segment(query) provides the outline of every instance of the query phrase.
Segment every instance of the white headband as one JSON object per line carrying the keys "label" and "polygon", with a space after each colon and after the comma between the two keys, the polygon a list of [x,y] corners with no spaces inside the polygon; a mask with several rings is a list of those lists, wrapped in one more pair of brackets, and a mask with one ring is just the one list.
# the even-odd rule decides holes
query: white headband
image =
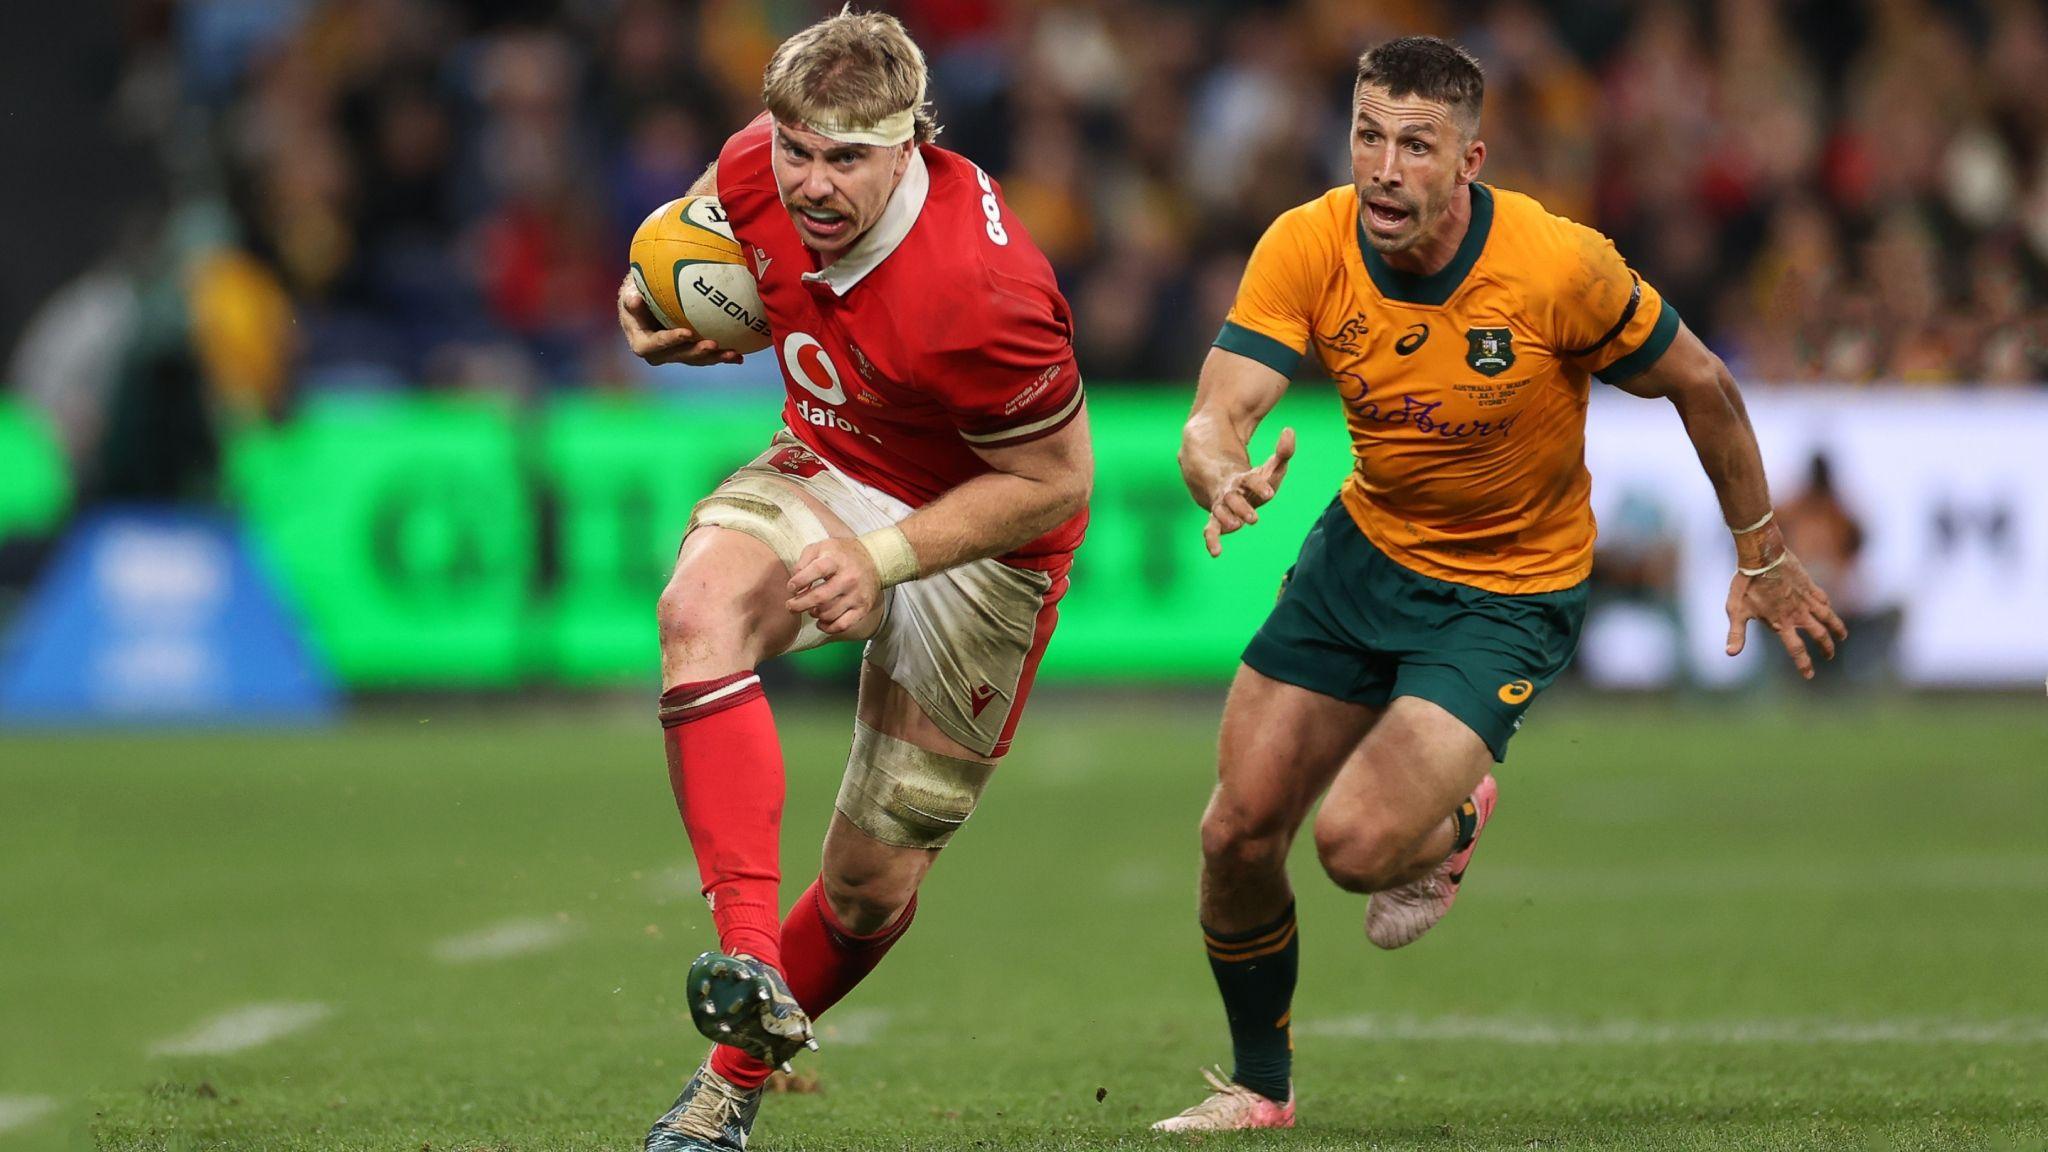
{"label": "white headband", "polygon": [[841,115],[832,119],[814,118],[804,122],[808,129],[843,143],[891,147],[910,141],[915,135],[917,110],[925,103],[925,90],[921,87],[918,97],[906,108],[864,125],[853,124]]}
{"label": "white headband", "polygon": [[867,125],[857,127],[841,121],[808,120],[805,125],[811,130],[841,143],[883,146],[896,146],[911,140],[914,136],[916,121],[916,104],[912,107],[886,116]]}

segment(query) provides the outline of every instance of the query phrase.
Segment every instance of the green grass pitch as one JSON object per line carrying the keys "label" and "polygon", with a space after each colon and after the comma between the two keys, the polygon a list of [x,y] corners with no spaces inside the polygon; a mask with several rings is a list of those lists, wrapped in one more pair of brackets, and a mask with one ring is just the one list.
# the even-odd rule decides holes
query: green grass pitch
{"label": "green grass pitch", "polygon": [[[1202,1143],[1205,1148],[2043,1148],[2048,1142],[2048,710],[2040,699],[1618,703],[1559,695],[1537,709],[1502,777],[1502,803],[1455,914],[1416,947],[1382,955],[1362,939],[1362,900],[1339,893],[1299,854],[1304,973],[1296,1005],[1300,1128]],[[0,735],[0,1148],[632,1149],[703,1054],[679,996],[683,966],[712,939],[664,777],[651,700],[644,706],[391,705],[322,733]],[[933,873],[916,928],[874,977],[822,1023],[817,1092],[768,1099],[756,1149],[1183,1148],[1144,1127],[1200,1097],[1202,1063],[1227,1060],[1226,1037],[1194,922],[1195,824],[1211,780],[1216,698],[1045,695],[976,818]],[[782,706],[790,771],[785,900],[808,881],[850,726],[847,701],[831,699]]]}

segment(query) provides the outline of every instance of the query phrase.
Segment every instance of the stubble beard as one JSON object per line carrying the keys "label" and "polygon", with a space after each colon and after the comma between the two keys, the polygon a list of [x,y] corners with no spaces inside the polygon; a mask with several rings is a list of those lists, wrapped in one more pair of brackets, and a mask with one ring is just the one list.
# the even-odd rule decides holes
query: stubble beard
{"label": "stubble beard", "polygon": [[1383,255],[1396,255],[1413,249],[1427,233],[1425,214],[1420,205],[1409,205],[1409,214],[1399,235],[1390,237],[1373,229],[1365,201],[1366,193],[1361,191],[1359,201],[1358,226],[1366,241],[1373,249]]}

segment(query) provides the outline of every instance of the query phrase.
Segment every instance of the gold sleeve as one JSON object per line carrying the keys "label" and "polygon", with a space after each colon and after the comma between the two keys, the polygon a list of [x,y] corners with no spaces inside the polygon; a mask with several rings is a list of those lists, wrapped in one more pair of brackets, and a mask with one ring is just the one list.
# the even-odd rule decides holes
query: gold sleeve
{"label": "gold sleeve", "polygon": [[1318,205],[1306,205],[1282,214],[1267,230],[1251,254],[1234,303],[1213,345],[1257,361],[1285,375],[1290,375],[1308,349],[1319,293],[1326,278],[1323,271],[1325,245],[1319,242],[1311,211]]}
{"label": "gold sleeve", "polygon": [[1679,330],[1680,318],[1654,287],[1629,268],[1611,241],[1593,229],[1565,221],[1572,257],[1562,262],[1568,273],[1556,299],[1553,312],[1559,351],[1567,358],[1580,362],[1609,384],[1623,382],[1649,368],[1667,349]]}

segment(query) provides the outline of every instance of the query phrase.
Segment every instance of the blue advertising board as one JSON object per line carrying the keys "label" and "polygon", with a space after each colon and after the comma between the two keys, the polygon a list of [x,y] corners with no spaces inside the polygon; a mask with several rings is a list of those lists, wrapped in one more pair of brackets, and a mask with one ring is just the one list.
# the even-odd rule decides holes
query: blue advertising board
{"label": "blue advertising board", "polygon": [[73,526],[0,648],[0,723],[95,724],[114,722],[296,722],[321,719],[332,711],[335,689],[229,517],[185,510],[109,509],[82,518]]}

